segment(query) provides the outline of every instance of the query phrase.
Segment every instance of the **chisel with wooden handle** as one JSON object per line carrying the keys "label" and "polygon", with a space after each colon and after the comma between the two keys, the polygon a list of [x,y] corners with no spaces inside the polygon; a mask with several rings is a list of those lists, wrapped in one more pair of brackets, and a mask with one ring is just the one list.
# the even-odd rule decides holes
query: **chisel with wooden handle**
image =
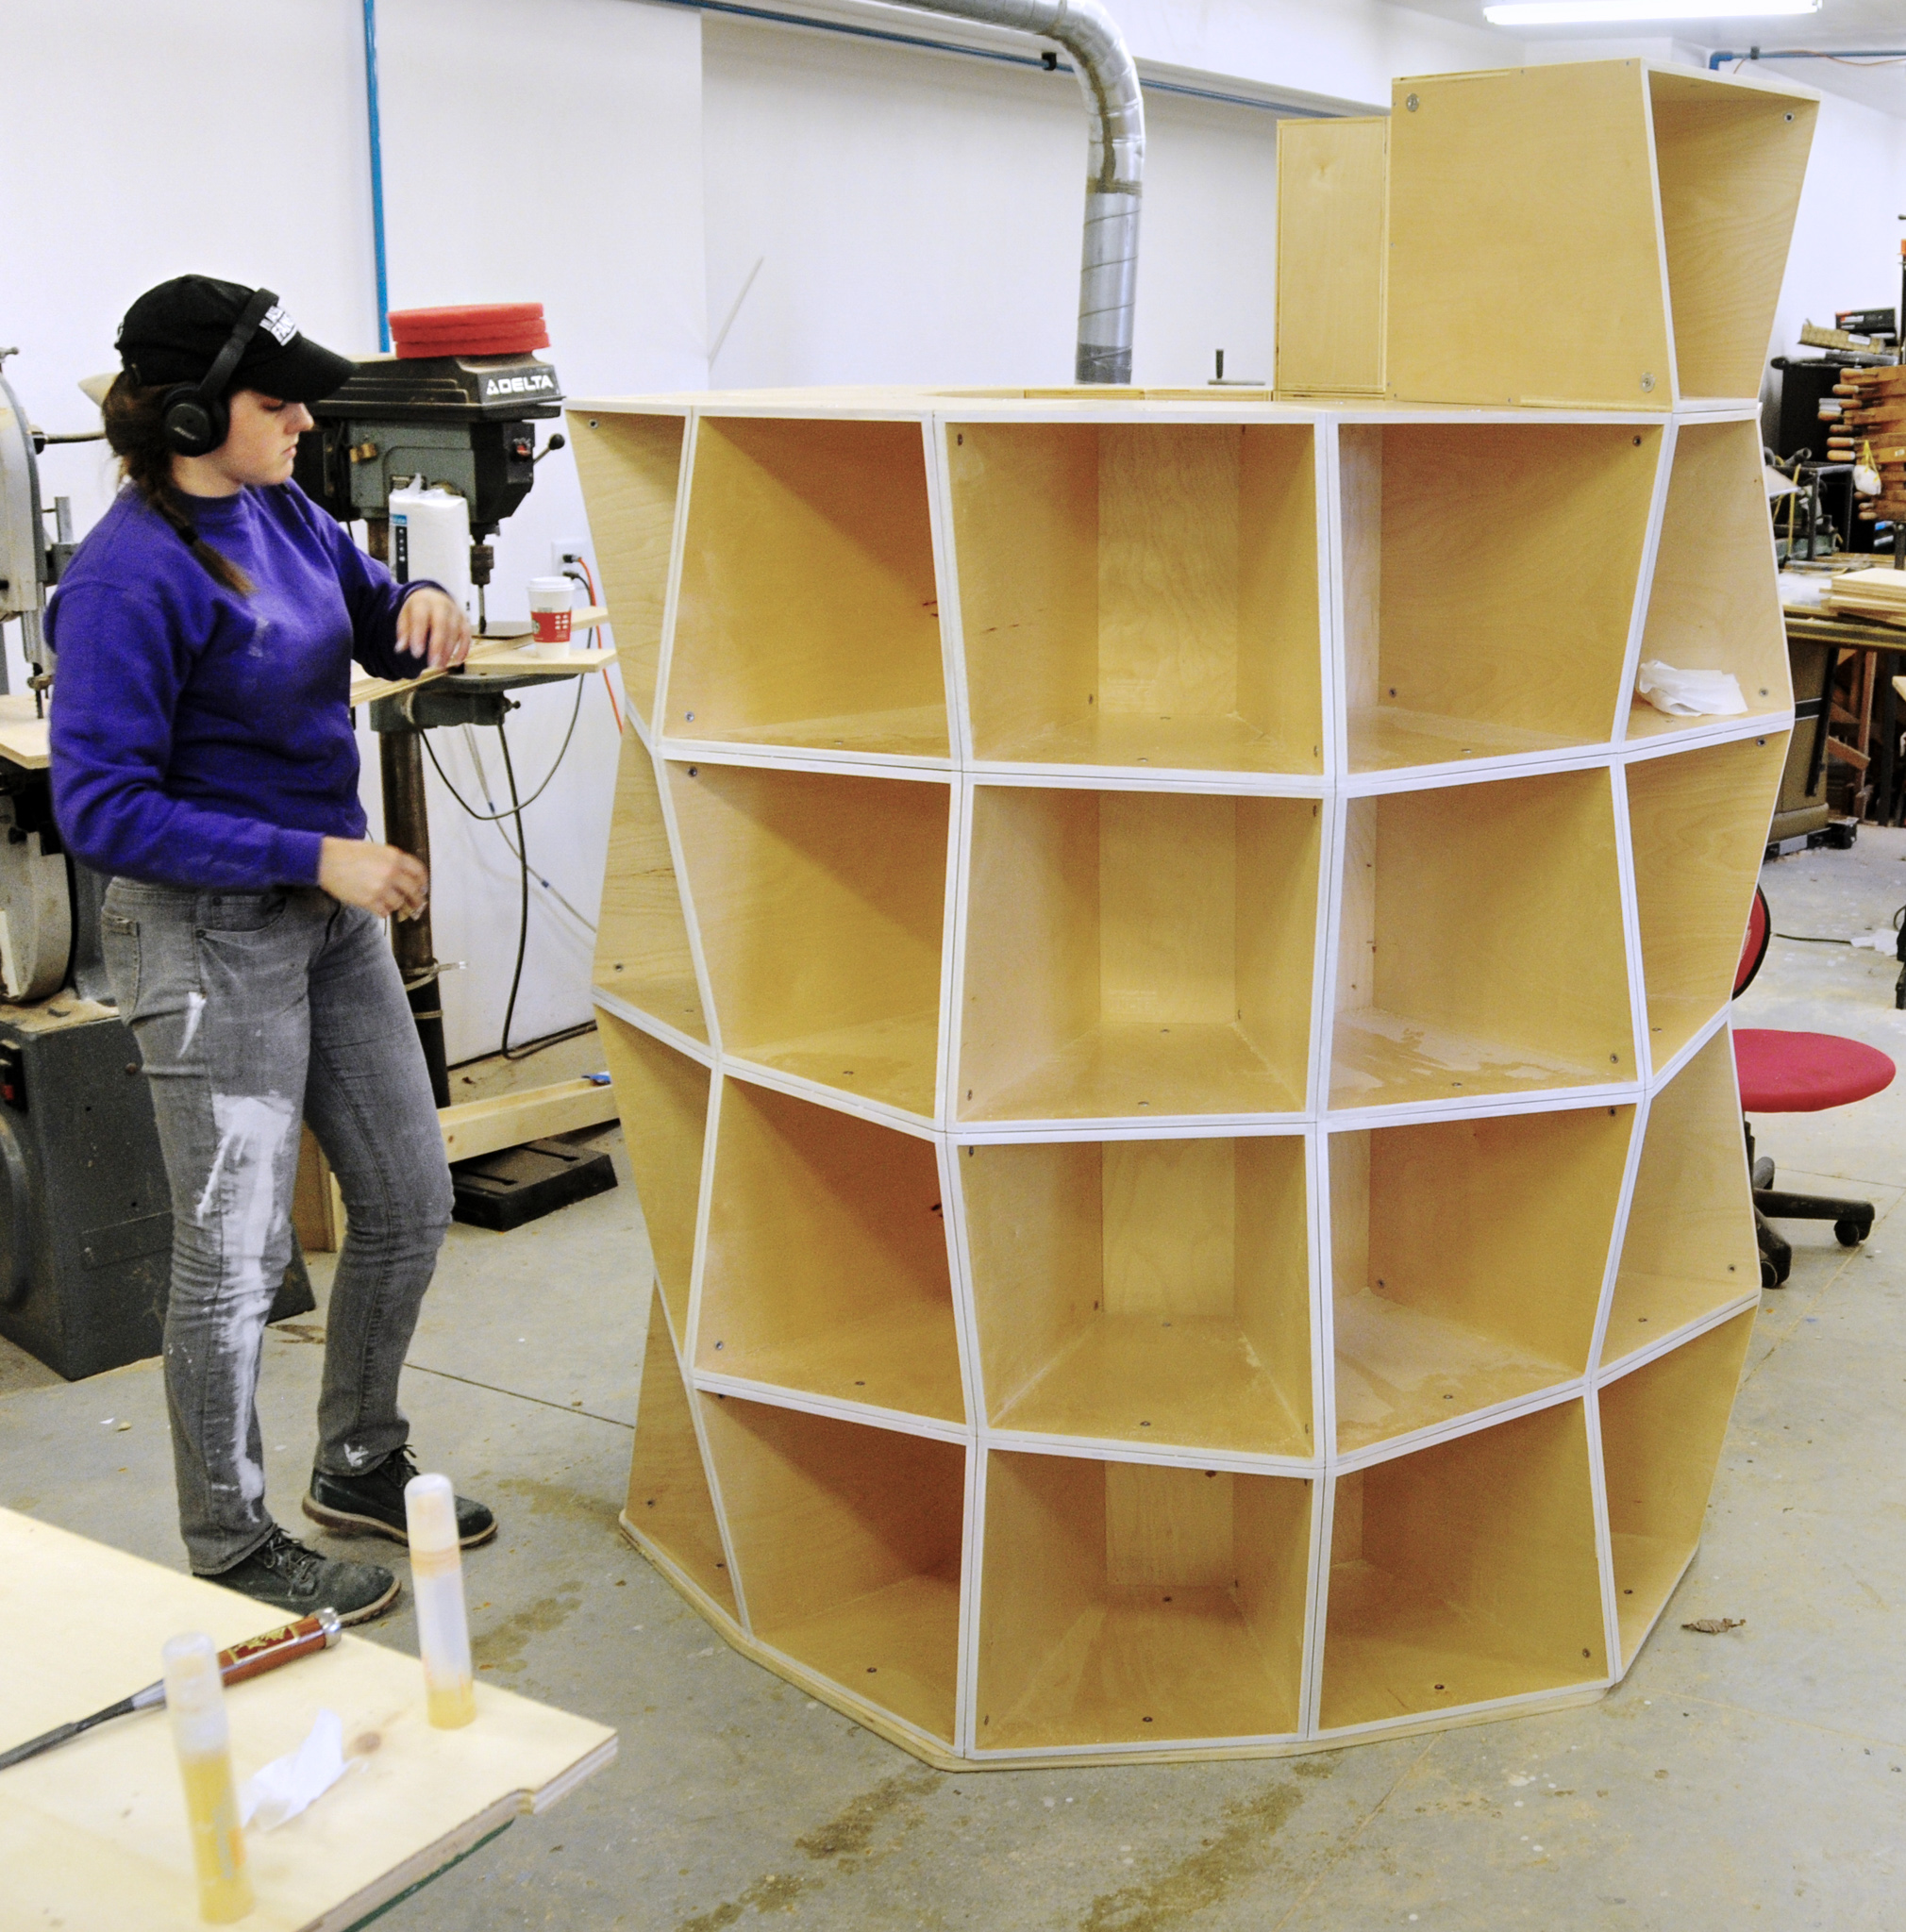
{"label": "chisel with wooden handle", "polygon": [[[220,1652],[219,1659],[222,1681],[227,1686],[265,1673],[337,1642],[343,1624],[335,1610],[326,1608]],[[83,1719],[62,1725],[0,1754],[0,1771],[49,1750],[113,1718],[163,1706],[165,1698],[162,1679]]]}

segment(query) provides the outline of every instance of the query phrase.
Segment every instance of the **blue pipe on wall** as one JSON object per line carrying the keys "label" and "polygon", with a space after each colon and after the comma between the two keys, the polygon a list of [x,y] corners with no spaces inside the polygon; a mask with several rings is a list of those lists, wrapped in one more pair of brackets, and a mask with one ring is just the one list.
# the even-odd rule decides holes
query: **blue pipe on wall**
{"label": "blue pipe on wall", "polygon": [[369,151],[378,338],[380,351],[390,351],[389,299],[377,68],[376,0],[363,0],[362,8]]}
{"label": "blue pipe on wall", "polygon": [[1745,52],[1722,51],[1712,54],[1708,64],[1711,71],[1716,70],[1726,62],[1740,60],[1781,60],[1823,59],[1846,60],[1906,58],[1906,49],[1827,51],[1808,50],[1766,50],[1752,48]]}

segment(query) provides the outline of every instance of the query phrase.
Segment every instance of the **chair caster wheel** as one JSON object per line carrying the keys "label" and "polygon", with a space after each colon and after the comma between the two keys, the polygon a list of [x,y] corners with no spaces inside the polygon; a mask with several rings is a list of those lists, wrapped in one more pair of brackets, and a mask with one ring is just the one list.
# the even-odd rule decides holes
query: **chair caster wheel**
{"label": "chair caster wheel", "polygon": [[1858,1246],[1871,1235],[1871,1220],[1847,1218],[1837,1221],[1834,1225],[1834,1233],[1839,1243],[1845,1247]]}
{"label": "chair caster wheel", "polygon": [[1775,1164],[1771,1158],[1763,1156],[1756,1158],[1752,1165],[1751,1185],[1754,1190],[1765,1191],[1773,1188],[1776,1172]]}
{"label": "chair caster wheel", "polygon": [[1781,1285],[1777,1270],[1773,1262],[1763,1256],[1760,1266],[1761,1274],[1761,1286],[1764,1289],[1772,1289]]}

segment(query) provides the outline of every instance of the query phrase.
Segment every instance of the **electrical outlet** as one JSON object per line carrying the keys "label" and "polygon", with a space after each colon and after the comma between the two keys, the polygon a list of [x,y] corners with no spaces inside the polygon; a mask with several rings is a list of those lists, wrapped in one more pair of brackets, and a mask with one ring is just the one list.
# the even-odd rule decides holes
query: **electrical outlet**
{"label": "electrical outlet", "polygon": [[587,546],[583,539],[566,539],[551,541],[551,569],[554,574],[560,574],[568,567],[581,561]]}

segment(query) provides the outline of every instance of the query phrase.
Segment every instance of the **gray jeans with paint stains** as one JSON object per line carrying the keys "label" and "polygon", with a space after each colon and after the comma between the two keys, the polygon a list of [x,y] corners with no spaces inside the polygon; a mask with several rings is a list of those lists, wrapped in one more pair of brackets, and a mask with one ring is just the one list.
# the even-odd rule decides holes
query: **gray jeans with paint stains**
{"label": "gray jeans with paint stains", "polygon": [[408,1441],[408,1424],[396,1402],[401,1366],[450,1216],[452,1191],[427,1074],[398,971],[378,920],[315,889],[211,893],[114,879],[106,895],[102,923],[105,958],[121,1010],[141,1046],[173,1197],[175,1236],[163,1350],[182,1533],[193,1572],[210,1575],[243,1560],[270,1533],[256,1394],[265,1318],[292,1250],[291,1208],[304,1118],[337,1174],[349,1224],[328,1302],[316,1466],[341,1475],[371,1466]]}

